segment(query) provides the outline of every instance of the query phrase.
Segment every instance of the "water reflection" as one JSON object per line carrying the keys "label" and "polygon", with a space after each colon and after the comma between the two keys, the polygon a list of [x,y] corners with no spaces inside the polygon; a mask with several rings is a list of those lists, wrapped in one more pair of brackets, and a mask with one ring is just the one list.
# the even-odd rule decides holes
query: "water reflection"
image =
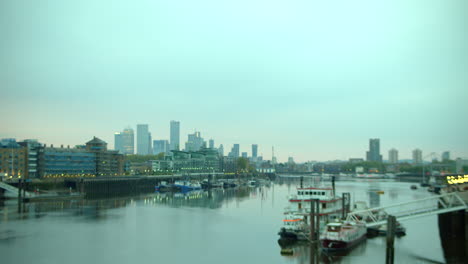
{"label": "water reflection", "polygon": [[[180,192],[174,192],[156,193],[127,197],[117,197],[102,199],[91,199],[60,201],[54,201],[27,203],[18,203],[14,200],[9,201],[1,207],[2,222],[21,220],[33,218],[39,219],[47,215],[52,215],[56,217],[81,217],[91,220],[103,220],[114,217],[105,212],[109,209],[120,208],[135,205],[141,203],[145,205],[162,205],[176,208],[181,207],[195,207],[215,209],[219,208],[228,201],[234,200],[238,203],[248,199],[259,199],[263,201],[267,198],[267,192],[263,189],[268,189],[271,187],[241,187],[228,189],[217,188],[208,190],[196,190],[184,193]],[[17,206],[17,210],[13,209]]]}
{"label": "water reflection", "polygon": [[172,207],[198,207],[214,209],[221,207],[225,201],[233,200],[240,201],[246,200],[251,196],[255,197],[261,188],[242,187],[238,188],[226,189],[218,188],[207,190],[197,190],[186,192],[171,192],[155,193],[154,195],[148,196],[143,199],[144,203],[150,205],[156,205],[160,204]]}

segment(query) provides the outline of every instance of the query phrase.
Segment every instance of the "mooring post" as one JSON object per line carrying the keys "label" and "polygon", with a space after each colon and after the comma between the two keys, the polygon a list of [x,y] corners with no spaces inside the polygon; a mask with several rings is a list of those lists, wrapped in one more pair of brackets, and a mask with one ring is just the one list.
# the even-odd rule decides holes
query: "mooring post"
{"label": "mooring post", "polygon": [[22,184],[22,180],[20,179],[19,179],[18,184],[18,198],[20,201],[21,197]]}
{"label": "mooring post", "polygon": [[315,241],[315,226],[316,228],[315,221],[315,199],[311,199],[310,210],[310,239],[311,243],[314,243]]}
{"label": "mooring post", "polygon": [[345,218],[346,220],[347,214],[350,210],[350,194],[349,192],[347,193],[343,193],[342,196],[342,217],[343,221]]}
{"label": "mooring post", "polygon": [[342,219],[344,220],[346,216],[345,213],[345,209],[346,211],[345,206],[345,193],[343,193],[342,196]]}
{"label": "mooring post", "polygon": [[317,241],[319,240],[320,236],[320,201],[319,199],[315,199],[315,228],[316,236],[315,236]]}
{"label": "mooring post", "polygon": [[387,221],[387,235],[386,260],[386,264],[393,264],[394,262],[394,243],[396,227],[396,217],[391,215],[389,215]]}

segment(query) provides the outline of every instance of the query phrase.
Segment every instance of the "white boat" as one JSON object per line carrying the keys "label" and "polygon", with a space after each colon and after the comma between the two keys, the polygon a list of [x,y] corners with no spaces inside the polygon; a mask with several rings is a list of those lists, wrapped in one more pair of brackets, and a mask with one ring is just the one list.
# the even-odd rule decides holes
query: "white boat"
{"label": "white boat", "polygon": [[366,239],[366,232],[367,234],[366,224],[363,222],[337,222],[335,223],[328,223],[325,230],[321,233],[320,238],[321,246],[323,250],[328,251],[348,250],[355,246]]}
{"label": "white boat", "polygon": [[[284,215],[283,226],[278,234],[280,235],[279,243],[284,244],[297,241],[298,240],[306,240],[309,235],[310,224],[311,202],[314,198],[319,200],[319,215],[320,229],[322,230],[327,223],[335,221],[341,217],[343,213],[342,198],[335,196],[333,188],[323,187],[298,187],[296,194],[288,197],[289,205],[285,210]],[[300,226],[302,228],[296,228]]]}
{"label": "white boat", "polygon": [[280,235],[279,244],[283,246],[294,243],[300,240],[307,240],[310,235],[310,228],[309,224],[305,221],[304,216],[292,213],[293,212],[289,212],[285,214],[283,221],[283,226],[278,234]]}

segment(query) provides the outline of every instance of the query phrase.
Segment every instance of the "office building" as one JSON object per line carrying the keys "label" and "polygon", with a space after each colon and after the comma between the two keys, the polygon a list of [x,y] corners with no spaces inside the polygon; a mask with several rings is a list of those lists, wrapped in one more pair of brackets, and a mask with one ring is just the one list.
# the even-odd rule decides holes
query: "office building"
{"label": "office building", "polygon": [[120,132],[116,132],[114,135],[114,149],[118,151],[122,154],[134,154],[134,133],[133,129],[127,128],[128,129],[124,129],[124,131]]}
{"label": "office building", "polygon": [[248,156],[247,152],[242,152],[241,156],[243,157],[241,158],[248,158]]}
{"label": "office building", "polygon": [[163,163],[167,164],[156,163],[157,167],[153,170],[163,167],[167,169],[168,168],[176,172],[181,172],[185,173],[198,172],[196,173],[205,172],[217,172],[221,170],[221,159],[216,149],[205,148],[198,151],[172,151],[173,155],[171,156],[167,156]]}
{"label": "office building", "polygon": [[130,128],[126,128],[121,132],[116,132],[114,136],[114,140],[115,146],[114,144],[114,149],[118,151],[122,154],[134,154],[134,130]]}
{"label": "office building", "polygon": [[169,150],[170,145],[168,140],[154,140],[153,143],[153,154],[156,155],[160,153],[169,153],[170,149]]}
{"label": "office building", "polygon": [[188,136],[188,140],[185,145],[185,151],[198,151],[205,145],[206,147],[206,143],[201,136],[201,133],[199,132],[194,132],[193,134],[189,134]]}
{"label": "office building", "polygon": [[9,139],[2,139],[0,142],[0,172],[7,177],[16,178],[28,178],[28,174],[27,163],[28,157],[27,148],[17,143],[15,139],[7,138]]}
{"label": "office building", "polygon": [[212,149],[214,148],[214,141],[215,140],[211,139],[209,141],[209,148]]}
{"label": "office building", "polygon": [[96,176],[119,176],[123,174],[124,163],[124,159],[122,154],[117,151],[107,150],[107,143],[104,141],[94,136],[93,139],[87,142],[86,145],[85,150],[87,154],[94,154],[95,162],[95,166]]}
{"label": "office building", "polygon": [[380,139],[370,139],[369,142],[369,151],[367,151],[366,155],[366,159],[367,161],[382,162],[382,155],[380,155]]}
{"label": "office building", "polygon": [[258,145],[256,144],[252,144],[252,156],[253,158],[257,158],[258,152]]}
{"label": "office building", "polygon": [[44,151],[44,148],[41,143],[40,143],[35,139],[27,139],[21,142],[18,142],[18,144],[26,148],[27,152],[26,168],[27,172],[27,178],[36,178],[40,177],[42,166],[41,162],[39,159],[40,154]]}
{"label": "office building", "polygon": [[137,127],[137,154],[140,155],[147,155],[152,153],[151,148],[151,136],[149,132],[148,125],[149,124],[138,124]]}
{"label": "office building", "polygon": [[96,177],[96,169],[97,163],[96,158],[96,154],[88,151],[84,147],[72,148],[68,147],[64,148],[63,145],[59,148],[51,146],[44,146],[44,150],[39,157],[42,166],[38,166],[41,168],[40,178],[45,178],[79,177]]}
{"label": "office building", "polygon": [[236,158],[240,156],[240,145],[238,144],[234,144],[231,150],[231,151],[228,156],[231,157],[232,157]]}
{"label": "office building", "polygon": [[180,150],[180,122],[178,121],[171,121],[170,124],[170,150]]}
{"label": "office building", "polygon": [[413,164],[422,164],[423,161],[422,156],[422,151],[420,149],[417,149],[413,150],[412,154],[412,158]]}
{"label": "office building", "polygon": [[448,151],[444,151],[446,152],[443,152],[441,157],[442,159],[442,161],[446,161],[450,160],[450,152]]}
{"label": "office building", "polygon": [[218,147],[218,152],[221,157],[225,156],[224,155],[224,149],[223,144],[220,144],[219,149]]}
{"label": "office building", "polygon": [[389,150],[389,163],[395,164],[398,163],[398,151],[395,149],[393,148]]}

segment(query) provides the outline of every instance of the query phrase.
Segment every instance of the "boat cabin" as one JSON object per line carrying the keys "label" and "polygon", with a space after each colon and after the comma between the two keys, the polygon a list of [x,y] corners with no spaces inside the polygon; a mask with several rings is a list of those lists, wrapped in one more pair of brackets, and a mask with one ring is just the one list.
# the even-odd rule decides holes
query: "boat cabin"
{"label": "boat cabin", "polygon": [[330,232],[340,232],[341,230],[342,224],[340,223],[331,223],[327,224],[327,231]]}
{"label": "boat cabin", "polygon": [[297,193],[296,198],[299,200],[306,200],[315,199],[326,200],[330,200],[334,198],[333,189],[331,188],[316,188],[310,187],[308,188],[297,188]]}

